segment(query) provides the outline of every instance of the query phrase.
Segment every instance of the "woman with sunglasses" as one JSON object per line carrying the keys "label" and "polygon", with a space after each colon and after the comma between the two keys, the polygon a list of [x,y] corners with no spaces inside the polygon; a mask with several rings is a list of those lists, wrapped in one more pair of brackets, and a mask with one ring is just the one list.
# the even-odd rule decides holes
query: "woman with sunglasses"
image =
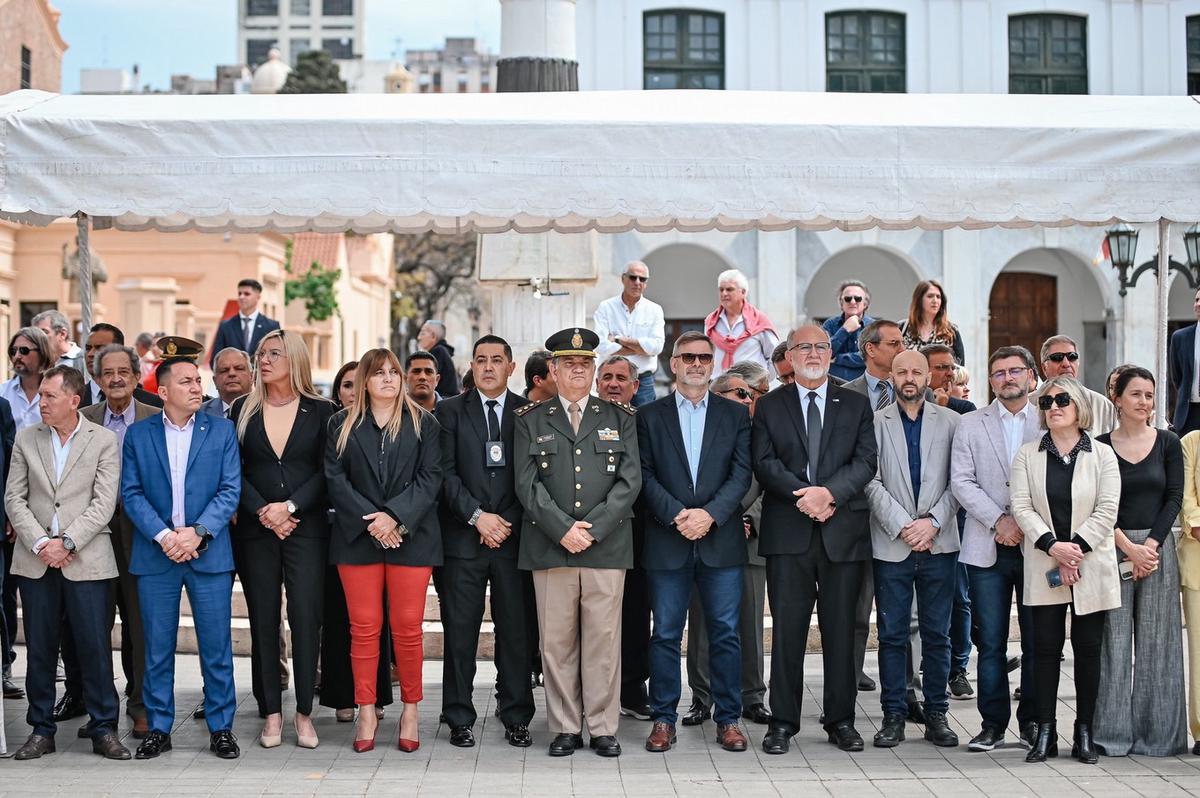
{"label": "woman with sunglasses", "polygon": [[962,364],[966,356],[959,329],[948,319],[947,304],[942,286],[934,279],[919,282],[914,290],[907,319],[900,322],[900,327],[906,348],[918,350],[931,344],[942,344],[952,347],[956,364]]}
{"label": "woman with sunglasses", "polygon": [[1112,394],[1119,422],[1114,431],[1095,438],[1114,447],[1121,473],[1121,491],[1115,539],[1122,574],[1120,607],[1106,614],[1101,664],[1101,687],[1098,700],[1094,736],[1097,749],[1106,756],[1128,755],[1173,756],[1186,750],[1179,568],[1172,529],[1182,505],[1184,477],[1182,444],[1173,432],[1148,426],[1154,415],[1155,381],[1148,369],[1127,365],[1117,376]]}
{"label": "woman with sunglasses", "polygon": [[299,747],[316,748],[319,742],[311,717],[319,650],[329,541],[328,498],[324,473],[313,465],[323,461],[327,423],[335,410],[333,403],[315,393],[307,349],[301,335],[277,329],[262,338],[255,354],[256,368],[250,394],[233,402],[229,419],[235,423],[241,451],[242,479],[239,520],[234,540],[238,571],[246,598],[251,631],[253,688],[260,716],[266,719],[259,741],[266,749],[281,745],[283,728],[280,670],[280,638],[281,590],[286,589],[288,623],[291,633],[296,704],[294,725]]}
{"label": "woman with sunglasses", "polygon": [[851,279],[842,282],[838,290],[839,313],[823,322],[822,327],[829,336],[832,349],[832,357],[829,373],[837,378],[848,381],[858,378],[864,373],[865,365],[859,346],[859,331],[875,320],[866,314],[870,303],[870,293],[862,281]]}
{"label": "woman with sunglasses", "polygon": [[1076,719],[1072,756],[1091,765],[1099,760],[1091,737],[1100,679],[1101,643],[1107,611],[1122,605],[1114,538],[1121,482],[1117,458],[1109,445],[1093,441],[1087,432],[1093,420],[1080,383],[1071,377],[1056,377],[1046,382],[1039,391],[1038,404],[1041,427],[1047,431],[1040,440],[1020,447],[1011,470],[1011,510],[1023,533],[1024,575],[1024,603],[1032,609],[1034,680],[1038,727],[1036,738],[1025,760],[1037,763],[1058,755],[1056,720],[1061,655],[1064,647],[1067,610],[1070,610],[1076,696]]}

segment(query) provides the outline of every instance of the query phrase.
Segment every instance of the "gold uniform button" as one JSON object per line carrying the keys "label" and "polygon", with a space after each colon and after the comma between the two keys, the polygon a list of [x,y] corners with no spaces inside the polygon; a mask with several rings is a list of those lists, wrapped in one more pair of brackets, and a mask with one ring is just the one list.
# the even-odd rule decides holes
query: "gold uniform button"
{"label": "gold uniform button", "polygon": [[544,468],[548,468],[548,462],[544,461],[541,463],[541,467]]}
{"label": "gold uniform button", "polygon": [[575,452],[576,455],[581,455],[582,453],[583,452],[579,449],[576,449]]}
{"label": "gold uniform button", "polygon": [[581,502],[577,501],[575,503],[575,507],[577,508],[581,507]]}
{"label": "gold uniform button", "polygon": [[577,491],[582,489],[582,485],[578,483],[577,483],[575,487]]}
{"label": "gold uniform button", "polygon": [[614,457],[610,455],[608,458],[608,462],[612,463],[615,462],[615,457]]}
{"label": "gold uniform button", "polygon": [[577,466],[579,465],[575,466],[575,470],[577,473],[581,471],[581,466]]}
{"label": "gold uniform button", "polygon": [[609,454],[612,454],[613,450],[611,449],[609,449],[607,450]]}

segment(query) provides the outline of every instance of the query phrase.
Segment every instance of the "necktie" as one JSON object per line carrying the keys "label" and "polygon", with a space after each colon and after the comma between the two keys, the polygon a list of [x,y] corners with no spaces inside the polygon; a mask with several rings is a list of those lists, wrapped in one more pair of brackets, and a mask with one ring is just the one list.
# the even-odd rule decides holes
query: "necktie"
{"label": "necktie", "polygon": [[500,425],[496,409],[498,402],[497,400],[489,400],[485,403],[487,407],[488,441],[498,441],[500,436]]}
{"label": "necktie", "polygon": [[230,415],[230,409],[232,409],[227,407],[223,409],[223,414],[226,419],[228,419]]}
{"label": "necktie", "polygon": [[251,318],[242,317],[242,322],[245,347],[248,351],[251,343],[252,330],[251,327]]}
{"label": "necktie", "polygon": [[568,408],[570,422],[574,432],[577,433],[580,425],[581,417],[581,409],[578,403],[571,403]]}
{"label": "necktie", "polygon": [[810,391],[808,395],[807,422],[807,445],[809,456],[809,482],[816,485],[817,475],[817,467],[819,462],[821,434],[821,416],[816,401],[819,395],[814,391]]}
{"label": "necktie", "polygon": [[881,381],[877,383],[877,389],[879,393],[875,407],[876,411],[884,409],[892,403],[890,393],[886,382]]}

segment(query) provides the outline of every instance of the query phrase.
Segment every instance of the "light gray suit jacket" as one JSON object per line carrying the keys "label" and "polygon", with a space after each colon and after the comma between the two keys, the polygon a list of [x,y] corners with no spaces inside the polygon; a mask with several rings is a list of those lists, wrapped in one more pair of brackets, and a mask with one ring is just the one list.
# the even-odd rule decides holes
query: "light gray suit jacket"
{"label": "light gray suit jacket", "polygon": [[876,475],[866,487],[866,494],[871,511],[872,558],[901,563],[913,550],[899,535],[902,528],[918,517],[930,515],[940,528],[931,550],[934,555],[959,551],[957,516],[958,505],[949,488],[951,446],[959,420],[959,414],[926,401],[922,411],[920,446],[921,466],[919,499],[915,500],[908,460],[908,449],[901,417],[902,408],[895,404],[876,412],[874,421],[879,453]]}
{"label": "light gray suit jacket", "polygon": [[60,533],[76,543],[76,556],[62,569],[63,577],[73,581],[109,579],[118,575],[108,524],[114,513],[119,493],[121,456],[115,434],[81,417],[80,427],[75,435],[60,479],[56,477],[50,427],[43,422],[30,426],[17,433],[5,495],[6,510],[17,535],[12,568],[13,574],[36,579],[43,576],[48,567],[31,550],[39,538],[50,535],[52,517],[58,512]]}
{"label": "light gray suit jacket", "polygon": [[[1003,406],[996,400],[987,406],[962,416],[954,438],[951,461],[951,489],[955,498],[967,513],[961,544],[959,562],[980,567],[991,567],[996,561],[995,525],[1003,514],[1010,513],[1010,463],[1000,416]],[[1027,415],[1022,444],[1039,439],[1042,433],[1037,408],[1031,403]]]}

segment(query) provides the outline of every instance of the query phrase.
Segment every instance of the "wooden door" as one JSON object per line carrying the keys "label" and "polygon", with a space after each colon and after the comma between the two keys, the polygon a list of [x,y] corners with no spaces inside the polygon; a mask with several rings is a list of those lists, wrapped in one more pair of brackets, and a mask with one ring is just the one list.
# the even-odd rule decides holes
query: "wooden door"
{"label": "wooden door", "polygon": [[1003,346],[1021,345],[1027,348],[1037,359],[1040,346],[1048,338],[1058,333],[1057,310],[1057,277],[1036,273],[1004,272],[997,277],[992,289],[989,302],[990,315],[988,352]]}

